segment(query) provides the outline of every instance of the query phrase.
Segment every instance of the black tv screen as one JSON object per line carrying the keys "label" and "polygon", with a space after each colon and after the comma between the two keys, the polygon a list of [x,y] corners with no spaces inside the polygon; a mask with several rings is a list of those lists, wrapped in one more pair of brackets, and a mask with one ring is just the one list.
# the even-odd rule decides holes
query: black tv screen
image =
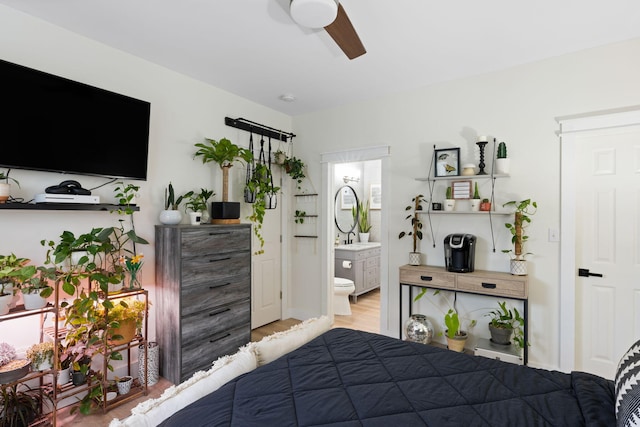
{"label": "black tv screen", "polygon": [[14,168],[142,180],[146,180],[148,154],[150,103],[137,99],[8,62],[0,60],[0,136],[3,148],[0,152],[0,166]]}

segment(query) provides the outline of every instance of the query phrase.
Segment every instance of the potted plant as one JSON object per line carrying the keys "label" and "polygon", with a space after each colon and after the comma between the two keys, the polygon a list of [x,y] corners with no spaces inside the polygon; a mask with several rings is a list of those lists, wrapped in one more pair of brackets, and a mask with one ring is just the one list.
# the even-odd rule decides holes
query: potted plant
{"label": "potted plant", "polygon": [[305,169],[305,165],[303,161],[299,159],[294,156],[285,159],[284,163],[284,167],[285,171],[292,179],[296,180],[296,183],[298,191],[301,191],[301,184],[305,177],[306,177],[304,169]]}
{"label": "potted plant", "polygon": [[134,377],[126,375],[128,376],[118,377],[116,379],[116,383],[118,392],[120,395],[124,395],[130,392],[131,386],[133,382],[133,378]]}
{"label": "potted plant", "polygon": [[261,163],[256,163],[255,172],[246,185],[248,191],[256,196],[255,201],[252,205],[252,212],[248,219],[254,224],[253,229],[255,235],[258,239],[260,243],[260,248],[254,254],[258,255],[263,253],[264,241],[261,231],[262,226],[267,207],[266,202],[269,196],[275,195],[281,188],[273,186],[272,173],[268,166]]}
{"label": "potted plant", "polygon": [[32,369],[38,371],[43,371],[51,369],[53,366],[54,342],[49,341],[31,345],[27,350],[26,354],[27,358],[31,361]]}
{"label": "potted plant", "polygon": [[10,383],[23,377],[29,373],[30,369],[30,360],[26,359],[17,359],[15,348],[11,345],[3,341],[0,345],[0,385]]}
{"label": "potted plant", "polygon": [[31,261],[26,258],[18,257],[13,253],[9,255],[0,255],[0,315],[7,314],[12,307],[14,307],[17,298],[16,293],[21,283],[32,276],[34,267],[26,265]]}
{"label": "potted plant", "polygon": [[471,200],[471,211],[472,211],[476,212],[480,210],[481,199],[479,193],[478,184],[476,181],[474,184],[474,192],[473,197]]}
{"label": "potted plant", "polygon": [[109,309],[105,309],[104,307],[100,307],[98,313],[102,316],[106,315],[108,326],[107,333],[109,341],[111,345],[120,345],[132,341],[142,328],[142,324],[145,314],[147,308],[145,302],[132,298],[126,298],[120,300]]}
{"label": "potted plant", "polygon": [[223,138],[218,141],[207,138],[205,143],[198,143],[194,145],[199,149],[195,152],[195,157],[201,157],[203,163],[216,162],[222,170],[223,178],[223,185],[222,202],[212,202],[212,219],[238,219],[240,216],[240,202],[228,202],[228,192],[229,170],[236,161],[252,162],[253,158],[253,153],[249,150],[238,146],[230,141],[229,139]]}
{"label": "potted plant", "polygon": [[306,217],[306,213],[305,211],[297,210],[295,212],[295,223],[302,224],[304,223],[304,218]]}
{"label": "potted plant", "polygon": [[457,200],[453,199],[452,192],[452,188],[453,187],[449,186],[446,189],[446,196],[444,207],[445,211],[452,211],[455,209],[455,205],[456,201]]}
{"label": "potted plant", "polygon": [[491,211],[491,203],[488,198],[483,198],[480,204],[479,210],[484,212],[485,211]]}
{"label": "potted plant", "polygon": [[505,142],[500,142],[497,149],[496,168],[496,172],[499,174],[509,174],[509,167],[510,159],[507,158],[507,148]]}
{"label": "potted plant", "polygon": [[60,386],[64,385],[71,381],[71,368],[72,356],[67,346],[62,345],[62,343],[59,343],[58,348],[58,363],[57,370],[58,368],[57,379],[57,385]]}
{"label": "potted plant", "polygon": [[119,207],[116,212],[119,214],[125,214],[132,215],[134,211],[131,207],[137,205],[137,198],[140,187],[136,185],[130,183],[125,185],[126,184],[121,181],[116,183],[116,187],[114,188],[116,200]]}
{"label": "potted plant", "polygon": [[521,201],[511,201],[504,204],[503,207],[515,207],[514,219],[514,223],[505,223],[506,228],[511,232],[512,236],[511,241],[513,245],[513,249],[504,250],[501,252],[511,254],[510,267],[511,274],[516,275],[527,275],[527,269],[525,256],[531,254],[523,251],[524,244],[528,241],[528,237],[525,233],[525,229],[531,222],[530,216],[534,215],[537,210],[537,203],[529,198]]}
{"label": "potted plant", "polygon": [[413,241],[412,250],[409,254],[409,265],[421,265],[421,254],[418,250],[418,240],[422,240],[423,236],[422,230],[423,225],[418,214],[423,211],[422,203],[426,201],[423,195],[420,194],[412,198],[412,203],[405,208],[405,211],[409,211],[414,210],[404,219],[410,219],[411,223],[411,230],[408,232],[402,231],[399,235],[399,240],[405,236],[412,236]]}
{"label": "potted plant", "polygon": [[13,181],[19,186],[20,186],[19,182],[13,178],[9,177],[10,170],[5,173],[0,171],[0,203],[6,203],[10,196],[10,185],[9,180]]}
{"label": "potted plant", "polygon": [[513,335],[516,348],[521,349],[526,345],[524,337],[524,323],[525,321],[515,307],[511,310],[506,307],[506,301],[498,303],[499,308],[488,313],[491,319],[489,323],[489,328],[491,335],[491,341],[500,345],[507,345],[511,344],[511,336]]}
{"label": "potted plant", "polygon": [[359,209],[352,207],[352,214],[355,222],[357,223],[359,232],[359,241],[365,243],[369,241],[369,233],[372,226],[371,225],[368,218],[369,212],[370,203],[371,202],[367,201],[366,206],[362,201],[358,201]]}
{"label": "potted plant", "polygon": [[279,165],[283,166],[287,158],[287,153],[279,149],[274,153],[274,162]]}
{"label": "potted plant", "polygon": [[160,214],[159,220],[163,224],[171,225],[178,224],[182,221],[182,215],[179,210],[179,206],[185,198],[189,197],[194,193],[191,191],[177,197],[176,196],[172,183],[170,182],[168,186],[165,190],[165,199],[164,210]]}
{"label": "potted plant", "polygon": [[200,193],[192,192],[187,198],[185,205],[185,210],[189,208],[190,221],[192,225],[198,225],[203,222],[208,222],[208,216],[207,202],[215,193],[211,190],[201,188]]}
{"label": "potted plant", "polygon": [[26,426],[30,425],[43,415],[43,408],[47,406],[44,403],[55,404],[50,394],[38,387],[32,388],[23,383],[5,387],[0,387],[0,425],[9,427],[18,426]]}
{"label": "potted plant", "polygon": [[20,290],[23,297],[25,309],[30,310],[44,308],[47,304],[47,299],[53,292],[53,287],[49,286],[49,281],[55,281],[56,277],[56,273],[55,268],[42,266],[27,266],[30,277],[24,280],[20,286]]}

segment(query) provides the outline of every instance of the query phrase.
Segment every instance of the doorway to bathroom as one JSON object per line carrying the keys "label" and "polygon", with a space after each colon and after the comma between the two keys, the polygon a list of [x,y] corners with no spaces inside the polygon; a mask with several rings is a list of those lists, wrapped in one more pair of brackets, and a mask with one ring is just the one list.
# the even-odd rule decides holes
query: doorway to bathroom
{"label": "doorway to bathroom", "polygon": [[[389,178],[387,174],[390,150],[387,145],[343,152],[326,153],[322,155],[322,177],[323,211],[327,213],[326,218],[322,223],[322,231],[327,243],[324,249],[327,269],[323,273],[327,285],[326,289],[327,313],[334,318],[335,325],[349,327],[349,323],[359,329],[385,333],[388,329],[387,303],[389,299],[388,275],[387,212],[385,208],[388,204],[384,197],[384,190]],[[379,249],[379,257],[376,268],[378,285],[366,290],[356,297],[351,297],[352,316],[333,316],[334,280],[337,271],[350,266],[348,262],[339,261],[339,267],[336,260],[336,248],[344,249],[351,244],[355,250],[368,249],[363,246],[370,243],[376,244]],[[368,217],[371,228],[369,232],[368,242],[362,242],[356,225],[353,233],[342,233],[336,225],[336,220],[353,221],[353,208],[355,200],[346,193],[344,197],[340,192],[345,186],[353,188],[359,202],[368,207]],[[372,305],[377,314],[373,317],[371,310]],[[366,309],[365,314],[360,314],[360,309]],[[359,314],[364,319],[357,319]]]}

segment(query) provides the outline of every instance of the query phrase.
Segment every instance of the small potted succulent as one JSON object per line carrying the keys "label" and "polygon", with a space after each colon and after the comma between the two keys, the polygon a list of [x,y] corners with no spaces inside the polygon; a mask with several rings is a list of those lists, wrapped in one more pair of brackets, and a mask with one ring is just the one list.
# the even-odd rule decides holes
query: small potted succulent
{"label": "small potted succulent", "polygon": [[32,345],[32,346],[27,349],[26,356],[31,362],[33,371],[45,371],[51,369],[53,365],[54,346],[53,342],[48,341]]}
{"label": "small potted succulent", "polygon": [[165,191],[165,197],[164,210],[161,211],[159,219],[162,224],[170,225],[179,224],[182,220],[182,215],[178,208],[184,199],[189,197],[194,193],[191,191],[186,193],[177,197],[176,197],[174,188],[171,181]]}
{"label": "small potted succulent", "polygon": [[491,211],[491,205],[492,205],[489,199],[487,198],[483,198],[480,203],[479,210],[485,212]]}
{"label": "small potted succulent", "polygon": [[446,189],[444,208],[445,211],[453,211],[455,208],[456,201],[453,197],[452,192],[452,187],[448,186]]}
{"label": "small potted succulent", "polygon": [[192,192],[187,198],[185,205],[185,210],[189,209],[192,212],[188,212],[191,225],[197,225],[209,222],[209,218],[207,202],[214,194],[214,191],[202,188],[199,193]]}
{"label": "small potted succulent", "polygon": [[507,156],[507,148],[505,142],[500,142],[497,149],[496,168],[496,172],[499,174],[508,174],[509,172],[510,160]]}

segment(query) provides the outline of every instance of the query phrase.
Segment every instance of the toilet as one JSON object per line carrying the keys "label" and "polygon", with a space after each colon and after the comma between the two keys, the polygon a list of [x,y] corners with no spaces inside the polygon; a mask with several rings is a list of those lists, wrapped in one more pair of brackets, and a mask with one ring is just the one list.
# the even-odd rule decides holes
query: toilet
{"label": "toilet", "polygon": [[355,286],[353,281],[345,278],[335,277],[334,280],[334,315],[352,315],[351,311],[349,299],[349,294],[355,291]]}

